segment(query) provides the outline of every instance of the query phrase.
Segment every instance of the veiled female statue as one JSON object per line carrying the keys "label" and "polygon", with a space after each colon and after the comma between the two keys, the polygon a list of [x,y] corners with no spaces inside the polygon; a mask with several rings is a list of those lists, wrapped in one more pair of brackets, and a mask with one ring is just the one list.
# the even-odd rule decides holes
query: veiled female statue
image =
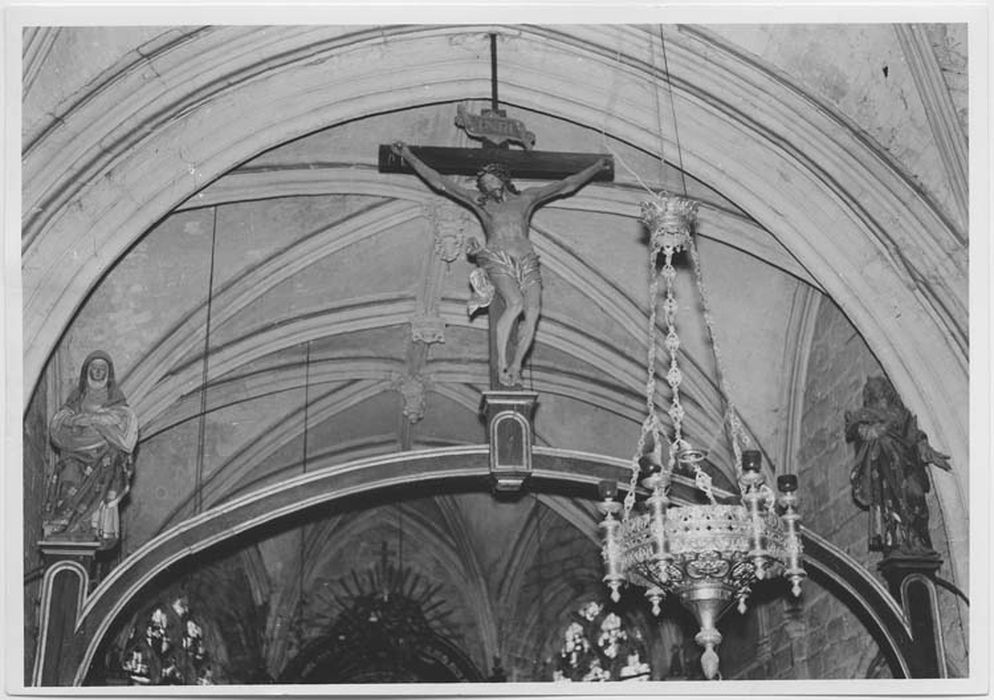
{"label": "veiled female statue", "polygon": [[113,546],[118,540],[120,533],[118,506],[129,489],[133,463],[133,453],[138,439],[138,420],[116,382],[113,362],[107,353],[99,351],[90,354],[83,363],[77,385],[50,423],[50,438],[58,454],[50,480],[46,505],[45,536],[78,540],[97,540],[105,548]]}

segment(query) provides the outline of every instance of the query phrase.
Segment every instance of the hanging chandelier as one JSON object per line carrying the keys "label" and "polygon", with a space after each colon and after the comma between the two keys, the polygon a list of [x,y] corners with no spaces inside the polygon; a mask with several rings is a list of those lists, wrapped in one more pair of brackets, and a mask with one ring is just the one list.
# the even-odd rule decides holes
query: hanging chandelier
{"label": "hanging chandelier", "polygon": [[[801,565],[802,551],[798,523],[796,474],[778,476],[779,499],[766,484],[761,469],[761,452],[753,449],[731,400],[708,306],[694,237],[697,203],[684,197],[664,193],[642,204],[642,220],[650,232],[650,300],[646,395],[647,414],[631,464],[631,480],[623,503],[616,502],[617,482],[605,481],[601,485],[604,540],[602,549],[607,571],[604,578],[616,603],[624,583],[643,588],[657,616],[663,597],[674,595],[694,616],[700,628],[694,639],[703,649],[701,665],[707,679],[717,678],[719,659],[715,649],[723,639],[715,623],[737,600],[739,613],[746,612],[746,602],[756,581],[782,576],[790,582],[793,596],[799,596],[805,572]],[[706,327],[726,405],[726,424],[732,445],[740,495],[734,503],[719,503],[714,495],[710,475],[701,467],[706,453],[693,447],[683,433],[684,410],[679,396],[683,376],[676,359],[680,344],[675,323],[678,306],[673,285],[678,273],[673,265],[674,254],[687,250],[692,261]],[[670,389],[669,430],[655,411],[658,305],[661,309],[666,330],[662,345],[668,355],[668,368],[664,376]],[[669,490],[674,470],[693,476],[696,487],[708,501],[704,504],[680,505],[670,502]],[[640,482],[649,495],[637,505],[635,495]],[[660,283],[665,290],[660,304]]]}

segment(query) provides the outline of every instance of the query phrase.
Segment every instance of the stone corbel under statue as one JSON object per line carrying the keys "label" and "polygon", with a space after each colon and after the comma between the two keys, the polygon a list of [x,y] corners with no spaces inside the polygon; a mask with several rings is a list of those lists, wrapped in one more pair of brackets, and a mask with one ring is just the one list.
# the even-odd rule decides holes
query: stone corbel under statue
{"label": "stone corbel under statue", "polygon": [[490,448],[490,469],[493,488],[496,493],[518,493],[532,472],[533,418],[538,396],[537,392],[517,391],[487,391],[483,397],[483,412],[487,423]]}

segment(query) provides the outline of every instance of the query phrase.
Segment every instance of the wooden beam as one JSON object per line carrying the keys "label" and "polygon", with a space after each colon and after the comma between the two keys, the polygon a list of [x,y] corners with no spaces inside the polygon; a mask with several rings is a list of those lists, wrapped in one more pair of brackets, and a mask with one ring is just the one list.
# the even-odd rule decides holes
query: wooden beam
{"label": "wooden beam", "polygon": [[[593,181],[614,181],[613,158],[604,154],[542,151],[528,151],[493,148],[470,148],[411,146],[412,152],[437,171],[447,175],[474,175],[487,163],[501,163],[509,168],[514,179],[558,180],[580,171],[602,158],[611,159],[611,167],[600,171],[593,177]],[[394,173],[415,174],[413,170],[403,158],[393,152],[391,145],[380,145],[378,155],[378,170],[382,173]]]}

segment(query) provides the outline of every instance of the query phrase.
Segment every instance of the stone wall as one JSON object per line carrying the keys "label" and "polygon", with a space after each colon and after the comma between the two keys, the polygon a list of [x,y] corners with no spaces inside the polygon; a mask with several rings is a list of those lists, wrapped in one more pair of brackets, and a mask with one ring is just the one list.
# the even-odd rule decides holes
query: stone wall
{"label": "stone wall", "polygon": [[[848,553],[883,582],[876,567],[881,555],[869,552],[867,515],[853,503],[848,476],[854,451],[844,438],[844,412],[859,406],[865,378],[883,372],[867,345],[836,306],[825,300],[820,307],[810,353],[803,407],[802,432],[797,464],[802,497],[801,510],[804,524]],[[795,603],[781,599],[760,604],[757,615],[763,620],[756,633],[759,649],[768,648],[770,653],[746,659],[729,658],[733,677],[756,679],[849,679],[890,675],[886,665],[880,668],[878,646],[852,610],[825,589],[811,581],[805,581],[802,601]],[[951,676],[967,674],[966,613],[950,592],[939,590],[940,606]],[[948,548],[937,501],[931,497],[933,542],[948,563]]]}
{"label": "stone wall", "polygon": [[[865,377],[881,373],[882,370],[862,339],[834,303],[823,299],[818,311],[806,378],[796,467],[800,484],[802,523],[844,550],[871,571],[874,568],[867,548],[867,516],[852,502],[848,479],[852,448],[844,442],[844,411],[858,406]],[[805,581],[801,600],[787,599],[785,586],[780,587],[780,596],[765,596],[753,601],[755,623],[748,625],[728,621],[730,638],[738,642],[725,652],[724,675],[740,679],[860,679],[878,653],[878,646],[854,613],[828,591],[812,581]],[[751,637],[760,653],[751,653],[751,647],[744,638]],[[750,647],[750,652],[735,653],[734,648]]]}
{"label": "stone wall", "polygon": [[861,338],[838,308],[826,300],[821,304],[809,358],[797,469],[804,496],[804,521],[806,525],[844,550],[859,562],[872,569],[873,559],[867,549],[868,530],[866,516],[853,502],[849,482],[850,466],[853,458],[852,447],[844,441],[844,412],[858,407],[861,403],[863,386],[867,377],[882,374],[882,369]]}
{"label": "stone wall", "polygon": [[[917,89],[894,26],[886,24],[784,24],[708,26],[710,30],[773,65],[792,81],[864,129],[942,208],[953,210],[953,197],[940,150],[930,129],[928,112]],[[924,24],[962,128],[967,129],[968,92],[965,79],[967,63],[966,24]]]}

